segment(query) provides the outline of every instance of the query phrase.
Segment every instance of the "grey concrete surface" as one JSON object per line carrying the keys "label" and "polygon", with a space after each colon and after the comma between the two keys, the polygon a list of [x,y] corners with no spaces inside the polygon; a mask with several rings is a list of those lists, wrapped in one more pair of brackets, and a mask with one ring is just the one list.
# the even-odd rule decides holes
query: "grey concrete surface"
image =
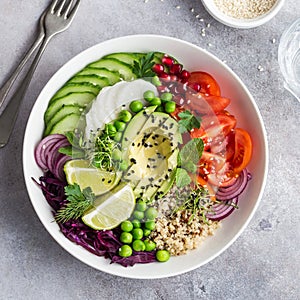
{"label": "grey concrete surface", "polygon": [[[129,0],[125,1],[83,0],[78,14],[70,29],[52,40],[39,65],[24,101],[10,143],[0,151],[0,299],[159,299],[300,299],[299,275],[300,263],[300,236],[299,215],[300,211],[299,166],[299,130],[300,104],[284,88],[277,60],[277,49],[280,36],[288,24],[300,16],[299,0],[287,0],[277,17],[259,28],[244,30],[229,28],[215,21],[204,9],[200,1],[192,0]],[[134,280],[115,277],[90,268],[74,258],[59,246],[45,230],[35,214],[27,194],[22,173],[22,141],[26,123],[36,97],[55,71],[76,54],[92,45],[111,38],[136,33],[152,33],[172,36],[191,42],[208,50],[223,60],[241,77],[255,98],[264,120],[268,135],[270,150],[270,163],[268,180],[262,201],[255,215],[247,228],[237,241],[223,254],[203,267],[179,276],[157,280]],[[40,14],[49,1],[0,0],[0,85],[4,82],[33,40]],[[202,28],[207,28],[205,37],[201,35]],[[259,72],[258,66],[262,66],[264,70]]]}

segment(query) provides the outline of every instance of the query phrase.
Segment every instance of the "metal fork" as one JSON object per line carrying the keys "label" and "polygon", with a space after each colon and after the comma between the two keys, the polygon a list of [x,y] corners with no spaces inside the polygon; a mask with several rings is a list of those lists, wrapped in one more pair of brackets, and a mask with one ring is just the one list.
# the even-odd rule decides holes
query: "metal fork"
{"label": "metal fork", "polygon": [[67,29],[70,25],[75,16],[81,0],[72,0],[68,1],[68,5],[66,5],[67,0],[54,0],[47,11],[45,12],[44,19],[44,26],[45,34],[44,39],[36,55],[32,64],[25,77],[7,105],[0,117],[0,148],[4,147],[8,141],[14,126],[20,106],[38,63],[48,43],[53,36]]}

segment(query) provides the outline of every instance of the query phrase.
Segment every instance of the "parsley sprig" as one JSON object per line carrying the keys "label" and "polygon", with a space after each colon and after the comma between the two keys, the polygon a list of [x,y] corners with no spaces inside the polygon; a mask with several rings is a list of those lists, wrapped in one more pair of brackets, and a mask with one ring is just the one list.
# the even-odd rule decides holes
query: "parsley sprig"
{"label": "parsley sprig", "polygon": [[85,188],[81,192],[80,186],[76,183],[73,185],[69,185],[65,187],[65,193],[67,197],[67,203],[61,207],[57,212],[55,216],[55,220],[60,223],[64,223],[72,219],[77,219],[81,217],[87,209],[91,207],[96,198],[90,187]]}
{"label": "parsley sprig", "polygon": [[134,74],[138,77],[136,78],[150,77],[155,76],[155,74],[152,70],[152,68],[155,63],[153,60],[154,56],[154,52],[150,52],[145,55],[146,56],[141,57],[138,61],[134,61],[133,70]]}

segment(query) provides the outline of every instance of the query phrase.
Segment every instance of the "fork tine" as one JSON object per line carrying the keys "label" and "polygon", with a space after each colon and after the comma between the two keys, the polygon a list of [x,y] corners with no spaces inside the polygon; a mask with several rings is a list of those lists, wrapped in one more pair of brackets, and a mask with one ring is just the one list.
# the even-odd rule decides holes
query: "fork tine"
{"label": "fork tine", "polygon": [[68,7],[66,9],[64,14],[64,18],[67,19],[68,17],[68,15],[74,1],[75,0],[70,0],[69,3]]}
{"label": "fork tine", "polygon": [[66,0],[62,0],[62,1],[59,8],[56,12],[57,15],[60,16],[61,16],[62,11],[66,2]]}
{"label": "fork tine", "polygon": [[54,0],[50,6],[50,9],[51,13],[54,13],[55,8],[58,2],[58,0]]}
{"label": "fork tine", "polygon": [[[79,8],[80,0],[77,0],[77,1],[72,10],[69,16],[65,15],[65,17],[69,19],[71,22],[75,16],[78,9]],[[68,10],[70,9],[71,5],[71,4],[70,4],[68,8]],[[71,0],[71,2],[72,4],[73,2],[73,0]]]}

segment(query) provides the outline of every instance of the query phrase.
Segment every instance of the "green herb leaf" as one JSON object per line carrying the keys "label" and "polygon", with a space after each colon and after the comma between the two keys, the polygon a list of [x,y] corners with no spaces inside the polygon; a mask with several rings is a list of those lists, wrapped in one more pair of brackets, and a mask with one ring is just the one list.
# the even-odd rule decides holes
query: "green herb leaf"
{"label": "green herb leaf", "polygon": [[75,132],[71,131],[65,133],[64,134],[71,145],[72,146],[62,147],[57,151],[63,154],[67,155],[73,158],[85,158],[85,152],[83,148],[83,138],[82,133],[76,134]]}
{"label": "green herb leaf", "polygon": [[176,183],[177,187],[181,188],[186,186],[191,183],[191,179],[186,170],[181,168],[177,168],[176,173]]}
{"label": "green herb leaf", "polygon": [[188,162],[193,162],[191,163],[196,164],[198,163],[200,158],[201,158],[204,146],[203,140],[200,138],[194,138],[185,144],[180,151],[179,155],[180,157],[181,165],[183,165],[187,163]]}
{"label": "green herb leaf", "polygon": [[67,197],[67,203],[61,208],[57,212],[55,216],[55,220],[60,223],[63,223],[71,219],[77,219],[82,216],[87,209],[92,205],[96,198],[90,187],[85,188],[81,192],[80,186],[76,183],[73,185],[69,185],[65,187],[65,193]]}
{"label": "green herb leaf", "polygon": [[155,63],[153,60],[154,56],[154,52],[149,52],[139,60],[138,61],[134,61],[133,70],[134,74],[138,77],[137,78],[147,77],[151,77],[155,75],[155,72],[152,71],[152,68]]}
{"label": "green herb leaf", "polygon": [[199,117],[194,116],[189,110],[186,110],[182,112],[177,115],[181,118],[180,119],[178,122],[179,126],[179,131],[180,133],[184,133],[193,129],[194,128],[200,128],[201,118]]}

